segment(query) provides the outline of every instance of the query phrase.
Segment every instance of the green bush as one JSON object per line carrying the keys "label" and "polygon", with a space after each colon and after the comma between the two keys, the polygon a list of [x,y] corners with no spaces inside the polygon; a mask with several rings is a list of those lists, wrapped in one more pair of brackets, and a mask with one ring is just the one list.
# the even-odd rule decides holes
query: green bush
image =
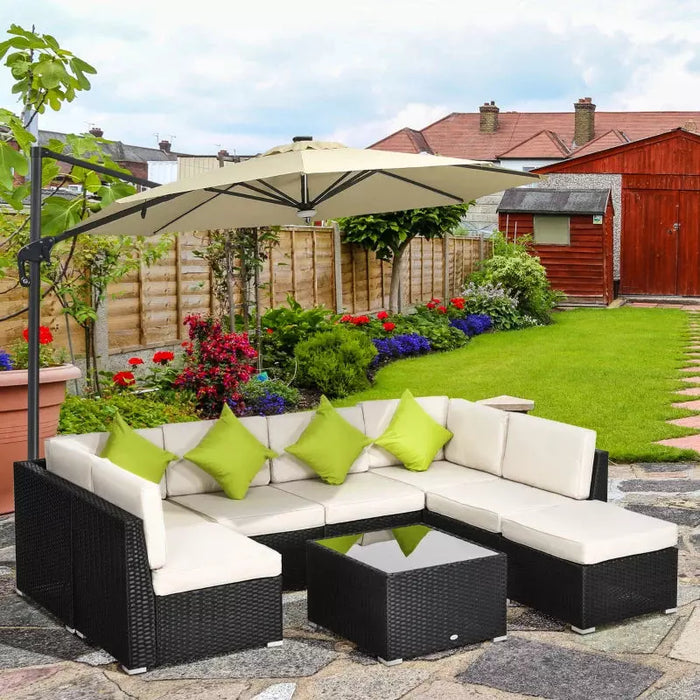
{"label": "green bush", "polygon": [[147,394],[123,393],[101,398],[90,398],[69,395],[61,409],[58,433],[75,434],[106,431],[117,411],[132,428],[145,428],[156,427],[165,423],[185,422],[199,420],[192,404],[185,401],[170,400],[166,402],[160,401]]}
{"label": "green bush", "polygon": [[341,397],[368,387],[369,383],[367,373],[371,362],[377,352],[371,341],[365,334],[336,325],[331,331],[319,333],[298,344],[295,349],[295,355],[298,365],[297,381],[300,385],[317,389],[329,397]]}
{"label": "green bush", "polygon": [[239,388],[242,397],[242,401],[245,406],[242,415],[273,415],[296,408],[300,400],[300,393],[295,387],[291,386],[280,380],[270,379],[263,381],[253,378]]}
{"label": "green bush", "polygon": [[499,284],[486,283],[479,285],[471,281],[463,288],[462,294],[465,301],[464,308],[465,314],[485,314],[491,317],[494,328],[500,330],[511,330],[523,327],[523,322],[516,299],[512,296]]}
{"label": "green bush", "polygon": [[520,316],[529,316],[544,324],[551,323],[551,311],[562,297],[561,293],[552,290],[546,275],[546,269],[541,265],[539,257],[529,254],[530,237],[524,237],[517,243],[507,243],[502,234],[498,233],[493,236],[494,248],[494,255],[481,264],[479,271],[468,278],[478,285],[488,283],[502,286],[508,294],[516,299]]}
{"label": "green bush", "polygon": [[423,306],[417,308],[416,313],[397,318],[395,333],[400,334],[416,333],[427,338],[430,342],[432,351],[443,351],[452,350],[468,344],[468,337],[461,331],[451,326],[449,315],[440,313]]}
{"label": "green bush", "polygon": [[264,367],[273,377],[290,380],[295,374],[294,349],[299,342],[317,333],[330,330],[334,326],[331,320],[332,312],[322,306],[306,310],[288,294],[287,301],[288,307],[280,307],[269,310],[262,316],[262,354]]}

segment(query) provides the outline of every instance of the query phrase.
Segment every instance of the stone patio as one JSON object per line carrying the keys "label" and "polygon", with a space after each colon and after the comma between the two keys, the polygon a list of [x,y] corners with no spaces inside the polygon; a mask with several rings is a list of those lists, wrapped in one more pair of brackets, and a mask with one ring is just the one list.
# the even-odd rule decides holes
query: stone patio
{"label": "stone patio", "polygon": [[112,658],[66,632],[58,622],[14,594],[14,526],[12,516],[0,517],[0,699],[46,700],[118,699],[219,700],[260,698],[265,700],[352,699],[434,698],[441,700],[481,698],[511,699],[539,697],[566,700],[590,700],[648,698],[652,700],[681,700],[700,697],[700,464],[694,463],[610,465],[610,499],[628,508],[676,522],[680,526],[679,607],[677,615],[650,615],[600,629],[593,635],[582,637],[571,633],[562,623],[515,604],[508,608],[509,640],[495,645],[490,642],[426,656],[388,669],[355,649],[353,645],[337,637],[314,630],[306,622],[305,592],[285,594],[285,644],[280,648],[250,650],[195,663],[155,670],[141,676],[129,677],[119,671]]}

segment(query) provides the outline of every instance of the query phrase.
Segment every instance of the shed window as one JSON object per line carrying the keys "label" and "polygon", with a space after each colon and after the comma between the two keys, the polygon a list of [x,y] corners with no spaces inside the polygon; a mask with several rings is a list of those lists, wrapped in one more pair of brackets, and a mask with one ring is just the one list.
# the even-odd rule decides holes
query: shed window
{"label": "shed window", "polygon": [[570,218],[566,216],[534,215],[534,244],[565,245],[570,245]]}

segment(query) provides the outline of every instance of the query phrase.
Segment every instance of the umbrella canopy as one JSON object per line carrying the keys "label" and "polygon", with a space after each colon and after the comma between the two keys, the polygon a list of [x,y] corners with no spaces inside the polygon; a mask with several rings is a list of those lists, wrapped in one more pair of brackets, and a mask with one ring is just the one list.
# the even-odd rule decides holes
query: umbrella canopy
{"label": "umbrella canopy", "polygon": [[275,148],[260,156],[120,199],[73,229],[74,233],[149,235],[167,232],[291,224],[306,221],[447,205],[466,202],[483,195],[530,183],[538,179],[537,175],[499,168],[488,163],[421,154],[409,154],[378,150],[350,148],[334,143],[299,140],[292,144]]}

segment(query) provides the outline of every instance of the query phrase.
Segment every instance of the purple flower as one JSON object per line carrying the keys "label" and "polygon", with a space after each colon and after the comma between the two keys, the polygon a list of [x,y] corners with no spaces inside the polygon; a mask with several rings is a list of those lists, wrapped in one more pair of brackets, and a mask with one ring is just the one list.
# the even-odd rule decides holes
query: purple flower
{"label": "purple flower", "polygon": [[284,413],[286,406],[285,399],[280,395],[270,391],[266,391],[263,395],[250,400],[246,400],[244,415],[249,416],[257,415],[261,416],[272,415],[278,415]]}
{"label": "purple flower", "polygon": [[13,364],[9,354],[7,352],[0,350],[0,371],[9,371],[13,369]]}
{"label": "purple flower", "polygon": [[399,334],[388,337],[371,339],[377,350],[377,354],[373,360],[373,367],[382,362],[403,357],[418,355],[429,352],[431,349],[430,341],[426,338],[418,334]]}
{"label": "purple flower", "polygon": [[470,338],[483,333],[491,329],[493,324],[490,316],[485,314],[469,314],[464,318],[459,318],[451,320],[450,325],[458,329]]}

